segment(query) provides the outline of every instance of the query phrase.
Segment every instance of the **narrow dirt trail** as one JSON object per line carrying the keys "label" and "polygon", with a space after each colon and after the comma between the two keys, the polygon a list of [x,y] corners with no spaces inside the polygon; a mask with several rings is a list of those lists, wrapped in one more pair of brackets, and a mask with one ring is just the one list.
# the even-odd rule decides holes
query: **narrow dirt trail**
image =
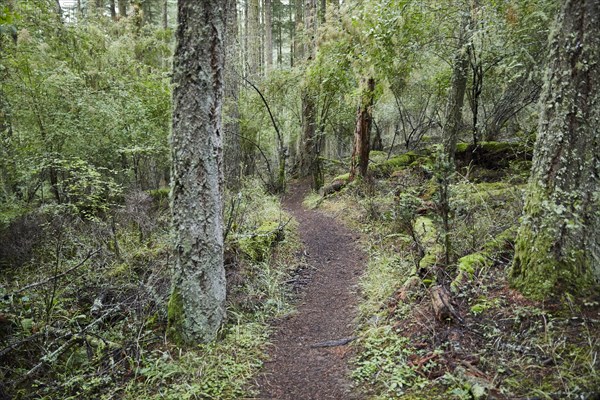
{"label": "narrow dirt trail", "polygon": [[[274,345],[270,352],[271,360],[267,362],[258,383],[261,391],[260,399],[296,400],[357,399],[362,397],[352,391],[347,364],[352,352],[348,345],[318,347],[326,342],[350,338],[353,334],[353,326],[358,298],[356,291],[357,280],[366,262],[366,257],[357,244],[359,236],[345,227],[341,223],[319,211],[303,209],[302,200],[309,189],[307,185],[296,185],[284,199],[284,206],[299,221],[299,232],[305,247],[306,259],[310,271],[306,285],[301,291],[296,313],[279,323],[272,341]],[[307,278],[304,274],[299,279]]]}

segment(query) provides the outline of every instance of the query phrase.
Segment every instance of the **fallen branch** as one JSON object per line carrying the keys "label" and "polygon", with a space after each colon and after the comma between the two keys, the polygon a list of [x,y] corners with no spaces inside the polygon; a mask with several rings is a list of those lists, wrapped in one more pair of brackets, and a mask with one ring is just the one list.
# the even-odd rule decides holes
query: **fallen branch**
{"label": "fallen branch", "polygon": [[37,282],[26,286],[12,293],[12,295],[18,294],[30,289],[47,284],[67,275],[73,271],[84,265],[91,257],[98,253],[101,249],[99,248],[94,251],[89,253],[83,260],[76,265],[70,268],[66,271],[62,273],[53,276],[43,281]]}
{"label": "fallen branch", "polygon": [[122,309],[120,304],[109,310],[104,314],[83,328],[80,332],[74,333],[68,333],[61,338],[68,340],[52,352],[44,355],[36,365],[29,370],[22,376],[12,382],[12,386],[14,387],[25,381],[27,379],[45,366],[54,362],[63,354],[75,345],[86,340],[86,332],[96,325],[102,322],[114,313]]}
{"label": "fallen branch", "polygon": [[334,347],[343,346],[357,339],[356,335],[355,337],[351,337],[335,340],[333,340],[317,343],[310,346],[312,348],[317,348]]}

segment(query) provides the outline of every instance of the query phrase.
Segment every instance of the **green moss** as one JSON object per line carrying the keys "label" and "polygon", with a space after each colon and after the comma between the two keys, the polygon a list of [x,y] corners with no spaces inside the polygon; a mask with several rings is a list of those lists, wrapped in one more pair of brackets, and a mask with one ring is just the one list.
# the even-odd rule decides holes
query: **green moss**
{"label": "green moss", "polygon": [[411,151],[391,158],[380,163],[374,163],[370,164],[369,169],[375,176],[380,177],[388,177],[394,172],[400,170],[409,166],[420,158],[425,157]]}
{"label": "green moss", "polygon": [[277,242],[280,234],[279,223],[274,221],[267,221],[257,228],[254,234],[243,238],[238,241],[239,247],[251,260],[259,262],[265,260],[271,252],[272,245]]}
{"label": "green moss", "polygon": [[469,143],[458,143],[456,146],[456,153],[462,153],[466,152],[470,145]]}
{"label": "green moss", "polygon": [[154,204],[160,207],[167,207],[169,204],[170,188],[166,187],[167,188],[160,188],[155,190],[151,190],[147,191],[148,195],[152,198]]}
{"label": "green moss", "polygon": [[437,237],[437,231],[434,223],[432,219],[426,216],[420,216],[415,219],[413,228],[419,240],[424,247],[431,247],[435,245]]}
{"label": "green moss", "polygon": [[183,333],[185,326],[184,320],[185,316],[183,301],[183,298],[178,288],[174,288],[169,299],[167,312],[168,320],[167,334],[172,342],[178,345],[183,345],[185,342]]}
{"label": "green moss", "polygon": [[483,247],[483,251],[493,256],[497,255],[499,253],[505,252],[507,247],[512,248],[514,244],[517,231],[517,226],[514,225],[508,228],[498,235],[493,239],[485,243]]}
{"label": "green moss", "polygon": [[437,183],[435,178],[431,178],[421,189],[422,191],[419,197],[424,200],[432,200],[437,191],[439,187]]}
{"label": "green moss", "polygon": [[335,177],[332,179],[332,183],[338,181],[342,181],[347,182],[350,178],[350,173],[346,173]]}
{"label": "green moss", "polygon": [[515,247],[515,255],[510,274],[510,278],[512,285],[526,295],[534,299],[543,299],[565,292],[582,293],[593,284],[590,262],[582,251],[572,251],[558,259],[555,255],[555,245],[557,237],[547,231],[534,232],[529,226],[525,225],[520,228]]}
{"label": "green moss", "polygon": [[477,269],[485,268],[491,265],[491,261],[488,255],[484,253],[479,252],[470,254],[459,259],[458,264],[458,270],[466,273],[471,277]]}
{"label": "green moss", "polygon": [[380,163],[385,162],[388,156],[388,153],[382,151],[378,151],[372,150],[369,154],[369,158],[372,163]]}
{"label": "green moss", "polygon": [[458,143],[456,149],[456,159],[459,164],[468,165],[473,162],[478,165],[493,169],[508,167],[509,161],[519,159],[524,160],[531,159],[532,153],[532,149],[529,147],[520,143],[508,142],[480,142],[476,148],[473,144],[465,143]]}
{"label": "green moss", "polygon": [[436,265],[437,261],[437,257],[436,254],[431,253],[427,253],[419,262],[419,268],[424,269],[429,269]]}
{"label": "green moss", "polygon": [[543,299],[566,292],[584,294],[593,284],[592,262],[579,243],[575,243],[574,238],[580,233],[577,223],[565,224],[568,217],[565,208],[551,200],[541,187],[531,184],[528,188],[524,218],[519,230],[515,244],[515,254],[510,274],[511,284],[528,296],[535,299]]}

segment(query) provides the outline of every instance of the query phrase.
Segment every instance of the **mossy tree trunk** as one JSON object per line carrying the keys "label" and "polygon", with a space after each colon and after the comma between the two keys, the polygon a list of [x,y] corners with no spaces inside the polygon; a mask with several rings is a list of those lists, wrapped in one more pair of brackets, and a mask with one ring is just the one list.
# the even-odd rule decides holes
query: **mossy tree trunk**
{"label": "mossy tree trunk", "polygon": [[119,16],[120,18],[124,18],[127,17],[128,0],[118,0],[118,4]]}
{"label": "mossy tree trunk", "polygon": [[[458,34],[457,52],[455,53],[452,70],[452,76],[446,111],[446,116],[443,128],[443,151],[440,155],[436,174],[439,188],[438,207],[441,223],[442,233],[441,237],[444,250],[444,265],[449,266],[452,262],[452,254],[450,214],[450,186],[455,167],[455,159],[457,143],[462,123],[464,100],[467,84],[467,75],[469,64],[469,56],[468,51],[470,19],[466,14],[462,19]],[[445,276],[440,268],[436,274],[440,283],[444,280]]]}
{"label": "mossy tree trunk", "polygon": [[[302,109],[302,133],[300,147],[300,156],[299,175],[303,177],[312,176],[312,189],[319,189],[322,185],[322,180],[319,156],[318,139],[316,130],[317,126],[317,108],[314,89],[307,85],[302,91],[301,97]],[[307,65],[314,57],[316,49],[317,4],[316,0],[306,0],[304,6],[304,31],[305,36],[303,53],[306,57],[306,61]]]}
{"label": "mossy tree trunk", "polygon": [[459,131],[462,124],[462,115],[465,95],[467,84],[467,73],[469,65],[469,55],[467,51],[469,18],[465,16],[462,22],[459,33],[458,48],[454,58],[450,91],[448,97],[445,122],[443,126],[443,135],[444,153],[450,162],[453,163],[455,155]]}
{"label": "mossy tree trunk", "polygon": [[264,53],[265,61],[265,72],[267,73],[271,71],[273,64],[273,38],[272,34],[273,30],[273,9],[272,0],[264,0],[264,18],[265,36],[264,45],[265,55]]}
{"label": "mossy tree trunk", "polygon": [[516,242],[514,260],[511,273],[512,284],[523,292],[535,298],[542,298],[565,292],[580,294],[600,279],[600,128],[600,84],[600,3],[596,0],[566,0],[550,36],[550,56],[544,90],[540,100],[541,108],[538,136],[535,147],[531,175],[527,190],[524,214]]}
{"label": "mossy tree trunk", "polygon": [[247,29],[246,35],[248,36],[248,46],[247,50],[248,54],[248,76],[255,81],[261,74],[261,42],[262,36],[261,32],[260,9],[260,4],[259,0],[248,0]]}
{"label": "mossy tree trunk", "polygon": [[241,160],[243,159],[241,143],[241,132],[239,106],[240,83],[236,69],[240,63],[240,49],[238,43],[238,31],[237,0],[229,0],[227,12],[226,53],[225,82],[225,110],[227,117],[224,129],[225,134],[224,141],[225,148],[224,155],[224,169],[227,186],[231,188],[238,188],[241,174]]}
{"label": "mossy tree trunk", "polygon": [[363,178],[367,178],[370,148],[370,134],[372,122],[372,110],[375,84],[375,80],[370,77],[364,81],[366,84],[357,109],[357,117],[354,135],[354,142],[351,162],[350,179],[354,179],[358,170],[358,174]]}
{"label": "mossy tree trunk", "polygon": [[178,0],[177,48],[174,56],[173,129],[171,141],[173,166],[171,190],[171,205],[176,236],[176,261],[172,282],[173,287],[168,312],[170,338],[186,345],[213,340],[225,316],[225,300],[226,290],[223,260],[222,180],[222,148],[221,109],[223,97],[224,40],[226,7],[220,0]]}

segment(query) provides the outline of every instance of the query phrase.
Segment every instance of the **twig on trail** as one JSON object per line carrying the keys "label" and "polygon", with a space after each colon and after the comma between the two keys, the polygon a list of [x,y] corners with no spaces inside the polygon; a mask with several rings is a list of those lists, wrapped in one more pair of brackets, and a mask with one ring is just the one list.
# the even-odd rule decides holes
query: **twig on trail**
{"label": "twig on trail", "polygon": [[347,345],[347,344],[357,339],[359,337],[353,336],[355,337],[351,337],[335,340],[333,340],[317,343],[310,346],[312,348],[336,347],[341,346]]}

